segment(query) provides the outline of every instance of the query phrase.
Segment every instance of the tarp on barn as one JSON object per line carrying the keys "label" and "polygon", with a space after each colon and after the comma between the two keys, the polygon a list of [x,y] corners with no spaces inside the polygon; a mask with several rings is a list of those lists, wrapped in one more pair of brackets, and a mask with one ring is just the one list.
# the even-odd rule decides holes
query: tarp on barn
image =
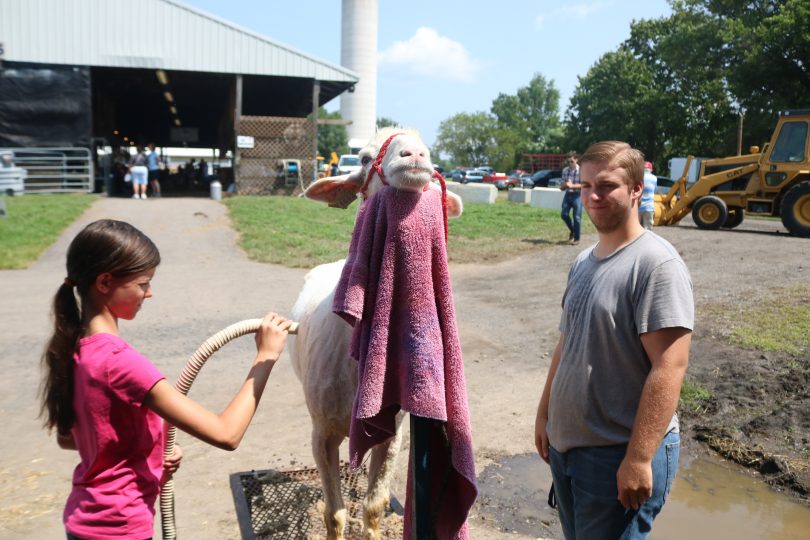
{"label": "tarp on barn", "polygon": [[0,73],[0,147],[59,146],[89,145],[92,132],[91,79],[90,68],[39,64],[5,63]]}

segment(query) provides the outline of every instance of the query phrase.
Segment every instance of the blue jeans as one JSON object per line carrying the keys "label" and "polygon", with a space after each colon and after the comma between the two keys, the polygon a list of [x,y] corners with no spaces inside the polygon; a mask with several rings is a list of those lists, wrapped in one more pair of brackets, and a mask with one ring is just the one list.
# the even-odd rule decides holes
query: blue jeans
{"label": "blue jeans", "polygon": [[671,489],[678,465],[680,438],[679,434],[670,432],[664,438],[652,461],[653,483],[653,495],[637,510],[625,509],[618,500],[616,474],[626,452],[626,445],[578,448],[561,453],[550,447],[550,463],[558,511],[566,540],[611,540],[616,539],[627,540],[646,539],[651,530],[653,521],[662,508]]}
{"label": "blue jeans", "polygon": [[[561,210],[561,217],[569,229],[575,240],[580,241],[582,205],[580,192],[573,193],[566,192],[563,199]],[[572,213],[573,209],[573,218],[568,215]]]}

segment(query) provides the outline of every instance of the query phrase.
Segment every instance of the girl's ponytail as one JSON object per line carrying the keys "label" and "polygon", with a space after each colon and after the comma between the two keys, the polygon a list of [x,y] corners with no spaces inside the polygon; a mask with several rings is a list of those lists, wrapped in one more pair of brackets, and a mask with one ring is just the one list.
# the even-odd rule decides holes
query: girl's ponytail
{"label": "girl's ponytail", "polygon": [[54,323],[54,330],[43,354],[43,366],[46,373],[41,390],[42,399],[41,416],[45,416],[45,426],[51,429],[56,427],[59,435],[69,434],[75,418],[73,406],[73,353],[82,334],[82,326],[80,309],[71,283],[67,279],[59,288],[53,300],[52,312]]}

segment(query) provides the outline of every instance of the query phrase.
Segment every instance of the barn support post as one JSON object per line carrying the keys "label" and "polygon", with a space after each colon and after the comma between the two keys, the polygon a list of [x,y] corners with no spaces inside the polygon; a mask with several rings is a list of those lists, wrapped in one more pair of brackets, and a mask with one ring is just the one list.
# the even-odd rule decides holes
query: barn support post
{"label": "barn support post", "polygon": [[318,122],[319,112],[320,90],[320,83],[317,79],[313,81],[312,106],[312,123],[313,137],[312,135],[313,153],[312,159],[313,167],[311,182],[317,180],[318,169],[317,165],[318,145]]}
{"label": "barn support post", "polygon": [[237,142],[237,138],[240,132],[240,128],[242,112],[242,104],[243,82],[242,75],[237,74],[235,77],[234,96],[234,117],[233,156],[233,181],[238,193],[239,181],[239,170],[241,165],[239,144]]}

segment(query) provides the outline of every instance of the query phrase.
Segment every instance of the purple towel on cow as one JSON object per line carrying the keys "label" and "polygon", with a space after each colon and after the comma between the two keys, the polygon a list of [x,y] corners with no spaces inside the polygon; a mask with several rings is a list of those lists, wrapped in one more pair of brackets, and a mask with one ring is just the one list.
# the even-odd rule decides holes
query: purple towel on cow
{"label": "purple towel on cow", "polygon": [[[462,356],[457,331],[447,260],[441,194],[437,189],[413,193],[386,186],[366,202],[359,212],[345,266],[335,294],[333,310],[353,325],[352,356],[359,361],[358,392],[354,402],[349,451],[352,466],[357,467],[371,447],[390,438],[395,433],[395,415],[401,409],[415,415],[445,422],[451,456],[431,454],[431,466],[438,476],[431,499],[436,500],[443,489],[436,527],[438,538],[446,539],[467,538],[467,516],[477,494],[471,434]],[[434,431],[437,441],[431,441],[431,448],[441,450],[447,446],[440,429]],[[410,520],[405,519],[405,537],[409,538]],[[452,471],[443,487],[445,469]]]}

